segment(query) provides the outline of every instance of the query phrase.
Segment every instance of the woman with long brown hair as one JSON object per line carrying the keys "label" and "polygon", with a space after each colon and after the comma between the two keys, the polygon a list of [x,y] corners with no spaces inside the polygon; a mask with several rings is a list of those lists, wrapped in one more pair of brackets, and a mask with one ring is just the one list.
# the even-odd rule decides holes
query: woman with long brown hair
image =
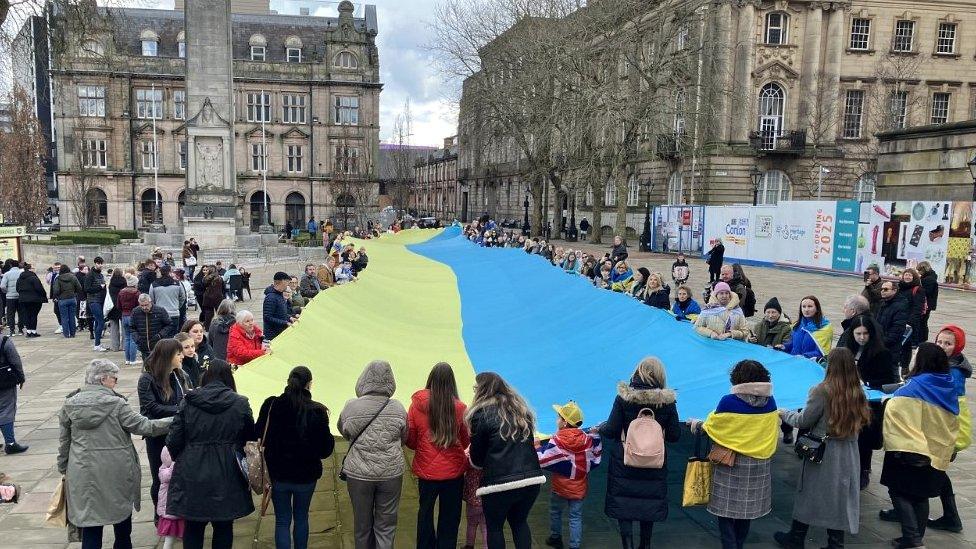
{"label": "woman with long brown hair", "polygon": [[[469,443],[469,433],[464,421],[466,406],[460,400],[453,370],[449,364],[442,362],[435,365],[429,374],[425,388],[413,394],[408,415],[408,434],[406,445],[415,451],[412,469],[418,479],[419,505],[417,520],[417,548],[456,548],[467,459],[464,452]],[[439,512],[436,531],[434,525],[434,506],[439,499]]]}
{"label": "woman with long brown hair", "polygon": [[516,549],[531,547],[531,534],[527,521],[528,515],[540,491],[540,485],[545,483],[533,443],[535,428],[535,417],[524,398],[497,374],[490,371],[477,374],[474,399],[466,414],[466,421],[471,434],[470,463],[482,470],[482,480],[476,494],[481,497],[487,528],[488,549],[505,548],[503,526],[508,521]]}
{"label": "woman with long brown hair", "polygon": [[[138,382],[138,393],[140,404],[140,413],[150,419],[157,419],[173,417],[190,386],[186,375],[182,370],[183,353],[181,344],[174,339],[163,339],[156,343],[146,360],[145,369]],[[159,484],[158,472],[162,462],[161,453],[165,443],[166,435],[145,438],[152,482],[150,493],[155,511],[158,502]]]}
{"label": "woman with long brown hair", "polygon": [[773,536],[781,546],[789,548],[802,548],[810,525],[827,529],[829,549],[843,547],[845,530],[856,535],[859,525],[859,454],[857,441],[860,430],[870,422],[870,412],[853,354],[848,348],[838,348],[829,353],[825,380],[810,390],[807,401],[802,411],[779,410],[782,421],[809,433],[803,436],[823,441],[824,448],[821,460],[804,459],[795,495],[792,526],[788,532],[778,532]]}

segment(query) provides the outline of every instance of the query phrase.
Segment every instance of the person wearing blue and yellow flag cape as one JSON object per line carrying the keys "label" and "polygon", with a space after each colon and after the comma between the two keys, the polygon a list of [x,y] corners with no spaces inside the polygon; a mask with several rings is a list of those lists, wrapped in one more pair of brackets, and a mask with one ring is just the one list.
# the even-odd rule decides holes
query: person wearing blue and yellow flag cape
{"label": "person wearing blue and yellow flag cape", "polygon": [[[831,350],[833,337],[833,327],[829,320],[824,316],[820,301],[817,297],[811,295],[801,298],[797,320],[794,324],[790,339],[784,343],[782,350],[790,354],[816,360],[822,359]],[[793,427],[786,423],[782,423],[783,443],[793,444]]]}
{"label": "person wearing blue and yellow flag cape", "polygon": [[893,542],[896,549],[922,548],[929,510],[929,498],[939,496],[948,479],[946,471],[954,453],[959,427],[959,403],[946,352],[935,344],[926,342],[919,345],[914,367],[905,385],[897,390],[885,406],[883,432],[885,454],[880,484],[888,487],[893,506],[901,523],[902,536]]}
{"label": "person wearing blue and yellow flag cape", "polygon": [[791,529],[787,532],[776,532],[773,537],[779,545],[788,549],[802,549],[810,526],[827,529],[827,549],[836,549],[844,547],[844,532],[858,533],[859,527],[859,469],[858,433],[869,423],[871,415],[852,352],[846,348],[838,348],[829,353],[825,380],[811,389],[802,411],[779,410],[783,422],[809,432],[812,437],[826,439],[822,461],[803,460],[795,494]]}
{"label": "person wearing blue and yellow flag cape", "polygon": [[717,517],[723,549],[742,549],[752,520],[767,515],[771,510],[771,458],[776,450],[779,417],[768,370],[756,360],[743,360],[735,365],[730,375],[732,386],[731,393],[723,397],[704,421],[689,418],[688,423],[694,433],[703,431],[713,440],[713,453],[717,449],[722,453],[732,453],[732,457],[714,465],[708,511]]}

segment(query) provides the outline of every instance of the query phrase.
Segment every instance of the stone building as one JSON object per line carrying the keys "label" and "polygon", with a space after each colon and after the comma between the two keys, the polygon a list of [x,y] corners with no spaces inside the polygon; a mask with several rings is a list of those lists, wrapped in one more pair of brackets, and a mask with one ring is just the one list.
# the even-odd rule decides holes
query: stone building
{"label": "stone building", "polygon": [[[599,186],[603,200],[594,201],[592,184],[571,197],[549,191],[541,193],[552,218],[592,216],[593,203],[602,203],[602,233],[611,234],[622,228],[633,239],[642,229],[647,192],[652,204],[689,204],[772,203],[787,199],[872,199],[877,178],[878,148],[877,132],[930,124],[950,123],[976,118],[976,12],[976,0],[889,3],[881,0],[842,0],[830,2],[799,0],[721,0],[714,2],[676,0],[648,10],[664,10],[677,3],[696,9],[700,21],[677,39],[700,45],[698,71],[692,76],[713,86],[673,90],[674,119],[656,125],[656,133],[635,146],[625,181]],[[519,157],[477,123],[479,105],[462,97],[459,121],[459,170],[462,188],[497,218],[520,218],[528,187],[519,175]],[[626,218],[618,224],[619,201],[626,201]],[[707,108],[691,111],[699,98]],[[635,39],[622,30],[620,40]]]}
{"label": "stone building", "polygon": [[939,125],[927,125],[880,133],[878,137],[880,144],[878,163],[878,175],[877,198],[881,200],[913,200],[976,201],[976,183],[968,165],[976,156],[976,119]]}
{"label": "stone building", "polygon": [[[367,5],[358,16],[351,1],[340,2],[336,18],[272,13],[268,0],[233,1],[232,27],[235,176],[239,225],[257,231],[265,201],[265,183],[271,223],[281,228],[287,220],[301,227],[309,218],[336,217],[340,205],[361,215],[377,211],[378,195],[375,162],[378,148],[380,80],[375,7]],[[38,94],[38,102],[53,108],[55,175],[61,226],[110,226],[140,229],[155,222],[173,226],[182,222],[187,170],[186,130],[187,107],[184,17],[181,0],[173,10],[99,8],[100,25],[88,30],[79,44],[35,72],[50,72],[52,94]]]}
{"label": "stone building", "polygon": [[450,221],[456,219],[466,219],[470,214],[466,189],[460,189],[457,175],[458,143],[457,136],[452,136],[444,139],[443,147],[430,152],[424,157],[419,159],[414,167],[415,181],[411,199],[411,204],[421,217],[432,216],[444,221]]}

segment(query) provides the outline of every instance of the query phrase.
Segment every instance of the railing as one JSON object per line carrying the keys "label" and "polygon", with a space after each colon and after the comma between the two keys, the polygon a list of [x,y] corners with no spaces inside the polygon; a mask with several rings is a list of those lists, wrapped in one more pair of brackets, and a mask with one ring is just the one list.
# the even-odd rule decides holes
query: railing
{"label": "railing", "polygon": [[680,152],[684,136],[683,132],[673,132],[665,134],[658,134],[656,142],[656,154],[663,158],[676,158]]}
{"label": "railing", "polygon": [[806,130],[761,130],[750,132],[749,136],[750,146],[758,152],[792,154],[799,154],[804,151],[806,143]]}

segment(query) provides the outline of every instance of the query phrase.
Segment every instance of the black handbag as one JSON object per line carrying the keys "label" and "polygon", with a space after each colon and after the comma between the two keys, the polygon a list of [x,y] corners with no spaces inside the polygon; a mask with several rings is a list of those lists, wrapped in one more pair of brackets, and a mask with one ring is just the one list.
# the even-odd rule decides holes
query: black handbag
{"label": "black handbag", "polygon": [[2,341],[0,341],[0,390],[13,388],[22,383],[20,375],[15,368],[4,359],[4,348],[7,342],[8,338],[7,336],[2,336]]}
{"label": "black handbag", "polygon": [[817,464],[822,463],[827,443],[827,436],[822,437],[817,437],[809,432],[798,434],[794,447],[795,453],[802,459]]}
{"label": "black handbag", "polygon": [[361,437],[387,406],[390,402],[392,400],[388,398],[384,404],[375,414],[357,436],[351,440],[346,453],[343,458],[338,477],[342,481],[346,481],[348,477],[344,470],[346,459],[357,440]]}

